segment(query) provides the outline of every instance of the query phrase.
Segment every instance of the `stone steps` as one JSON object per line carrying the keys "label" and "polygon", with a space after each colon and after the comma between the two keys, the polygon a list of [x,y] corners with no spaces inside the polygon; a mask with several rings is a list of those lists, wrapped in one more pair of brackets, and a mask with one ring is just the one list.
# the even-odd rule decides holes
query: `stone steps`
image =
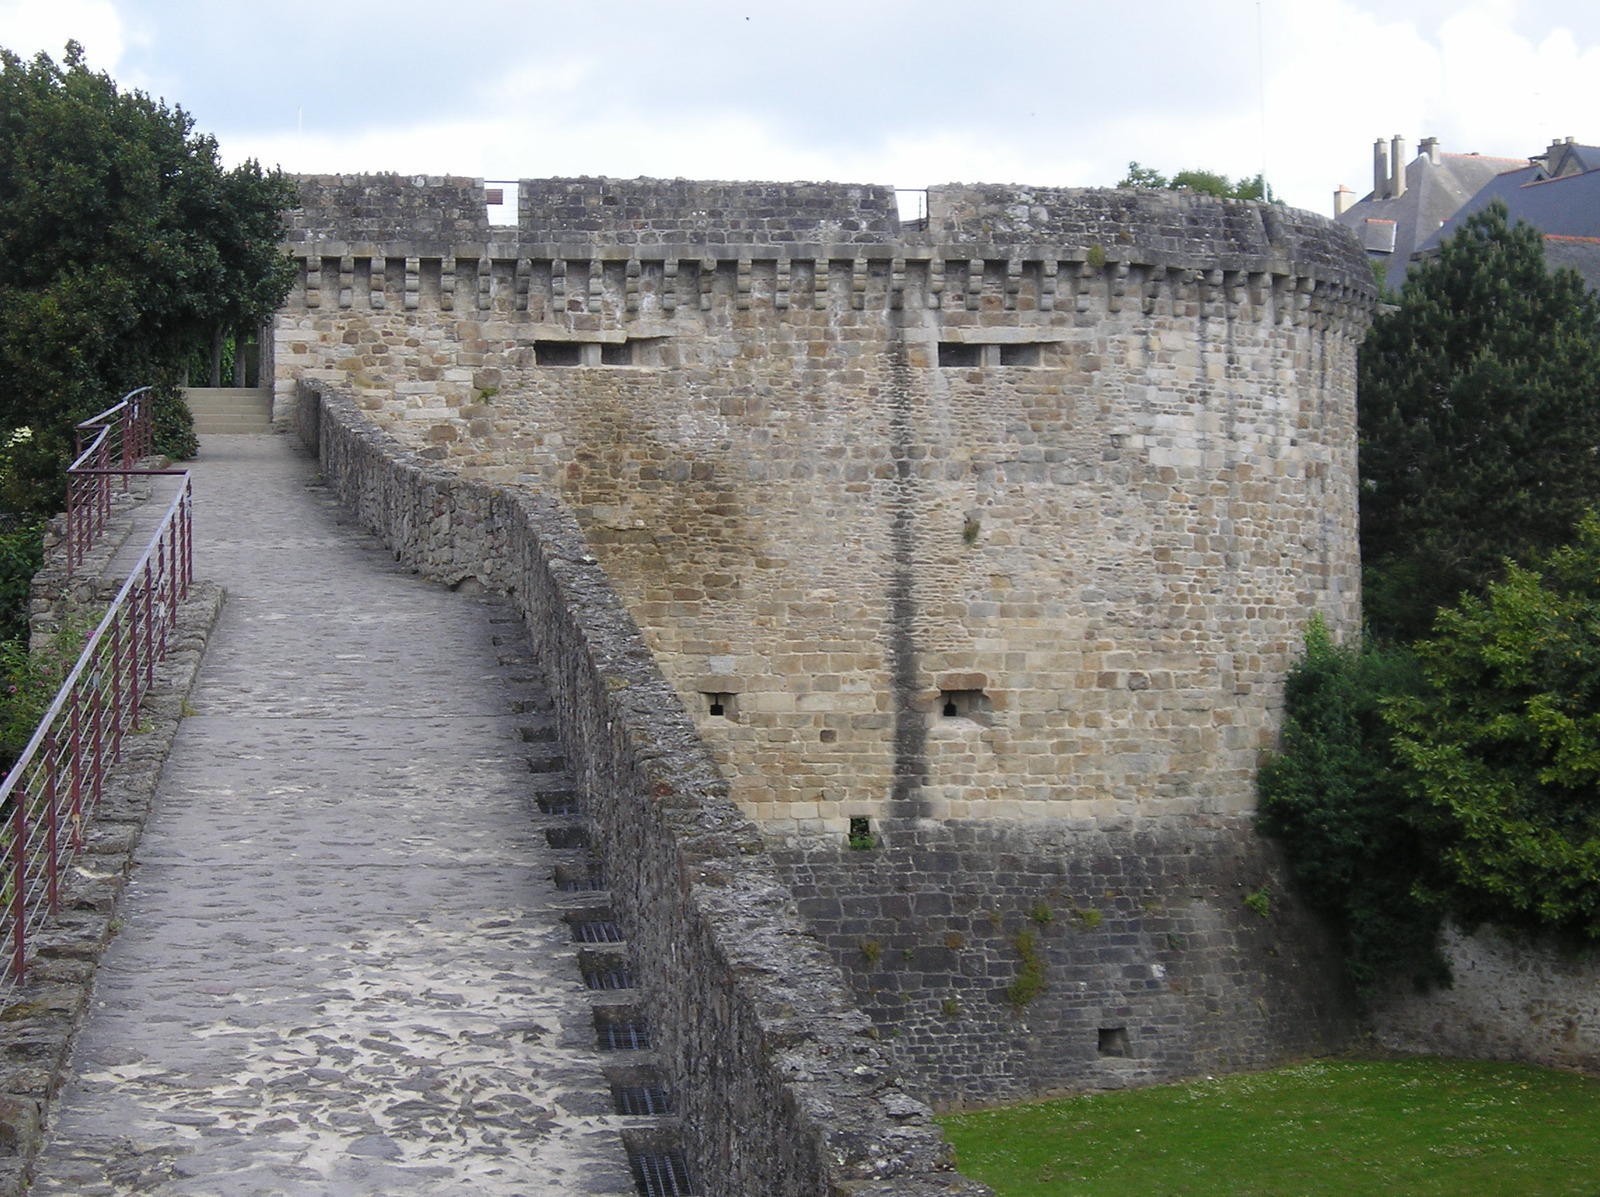
{"label": "stone steps", "polygon": [[271,430],[272,396],[270,388],[212,388],[190,387],[184,390],[184,398],[194,418],[196,432],[201,435],[263,433]]}

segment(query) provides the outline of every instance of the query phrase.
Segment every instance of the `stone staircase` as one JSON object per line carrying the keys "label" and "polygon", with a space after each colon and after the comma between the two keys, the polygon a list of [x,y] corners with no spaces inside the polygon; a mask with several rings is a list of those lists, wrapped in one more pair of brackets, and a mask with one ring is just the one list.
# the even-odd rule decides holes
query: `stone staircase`
{"label": "stone staircase", "polygon": [[189,387],[184,390],[185,400],[194,418],[196,432],[201,435],[212,434],[226,434],[263,433],[271,430],[272,393],[270,388],[215,388]]}

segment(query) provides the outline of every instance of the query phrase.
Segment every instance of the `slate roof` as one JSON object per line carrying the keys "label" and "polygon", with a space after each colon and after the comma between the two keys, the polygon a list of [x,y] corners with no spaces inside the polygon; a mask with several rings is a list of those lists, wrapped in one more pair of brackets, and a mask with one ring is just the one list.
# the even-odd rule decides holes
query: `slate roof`
{"label": "slate roof", "polygon": [[[1497,175],[1417,248],[1420,255],[1434,252],[1443,239],[1453,234],[1464,220],[1498,198],[1506,204],[1513,224],[1519,221],[1538,227],[1545,236],[1547,262],[1553,267],[1568,265],[1578,270],[1592,289],[1600,289],[1600,147],[1568,145],[1562,168],[1578,171],[1551,178],[1539,164]],[[1595,164],[1580,170],[1588,162]]]}
{"label": "slate roof", "polygon": [[[1385,282],[1397,290],[1403,281],[1412,252],[1485,185],[1506,170],[1529,166],[1526,159],[1492,158],[1474,154],[1439,153],[1437,163],[1426,153],[1420,154],[1405,166],[1406,190],[1401,196],[1375,199],[1371,193],[1334,219],[1352,229],[1373,257],[1386,261]],[[1392,242],[1384,225],[1369,222],[1393,222]]]}

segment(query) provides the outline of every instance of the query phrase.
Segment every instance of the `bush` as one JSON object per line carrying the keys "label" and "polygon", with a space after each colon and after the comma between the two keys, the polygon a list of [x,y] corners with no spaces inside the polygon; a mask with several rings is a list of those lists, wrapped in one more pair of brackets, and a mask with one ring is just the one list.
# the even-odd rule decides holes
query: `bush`
{"label": "bush", "polygon": [[25,748],[80,654],[85,638],[80,629],[70,626],[58,633],[50,645],[37,653],[29,653],[26,638],[0,642],[0,771],[9,772]]}
{"label": "bush", "polygon": [[153,447],[155,452],[174,460],[189,460],[196,456],[199,445],[192,414],[177,388],[158,388],[153,408]]}
{"label": "bush", "polygon": [[1286,682],[1286,719],[1281,751],[1264,763],[1258,778],[1260,829],[1282,841],[1297,889],[1306,903],[1329,921],[1340,940],[1349,976],[1364,990],[1398,973],[1424,985],[1447,982],[1449,972],[1434,946],[1443,912],[1435,898],[1437,870],[1424,835],[1425,814],[1408,788],[1405,768],[1394,752],[1382,710],[1392,696],[1417,692],[1423,684],[1416,661],[1406,650],[1337,646],[1319,618],[1307,630],[1304,655]]}
{"label": "bush", "polygon": [[37,524],[26,524],[14,530],[0,532],[0,640],[26,640],[28,636],[28,621],[32,579],[41,567],[43,555],[41,530]]}

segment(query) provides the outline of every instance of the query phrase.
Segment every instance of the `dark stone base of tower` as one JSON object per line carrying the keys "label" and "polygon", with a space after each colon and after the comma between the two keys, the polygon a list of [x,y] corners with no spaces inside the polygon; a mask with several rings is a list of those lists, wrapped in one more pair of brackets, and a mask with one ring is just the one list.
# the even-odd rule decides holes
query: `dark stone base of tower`
{"label": "dark stone base of tower", "polygon": [[1274,849],[1237,818],[1117,831],[964,822],[895,834],[893,847],[778,849],[774,853],[808,923],[837,958],[860,1002],[926,1098],[947,1108],[1074,1089],[1117,1087],[1266,1065],[1293,1056],[1331,1052],[1348,1045],[1357,1031],[1356,1010],[1320,928],[1289,896]]}

